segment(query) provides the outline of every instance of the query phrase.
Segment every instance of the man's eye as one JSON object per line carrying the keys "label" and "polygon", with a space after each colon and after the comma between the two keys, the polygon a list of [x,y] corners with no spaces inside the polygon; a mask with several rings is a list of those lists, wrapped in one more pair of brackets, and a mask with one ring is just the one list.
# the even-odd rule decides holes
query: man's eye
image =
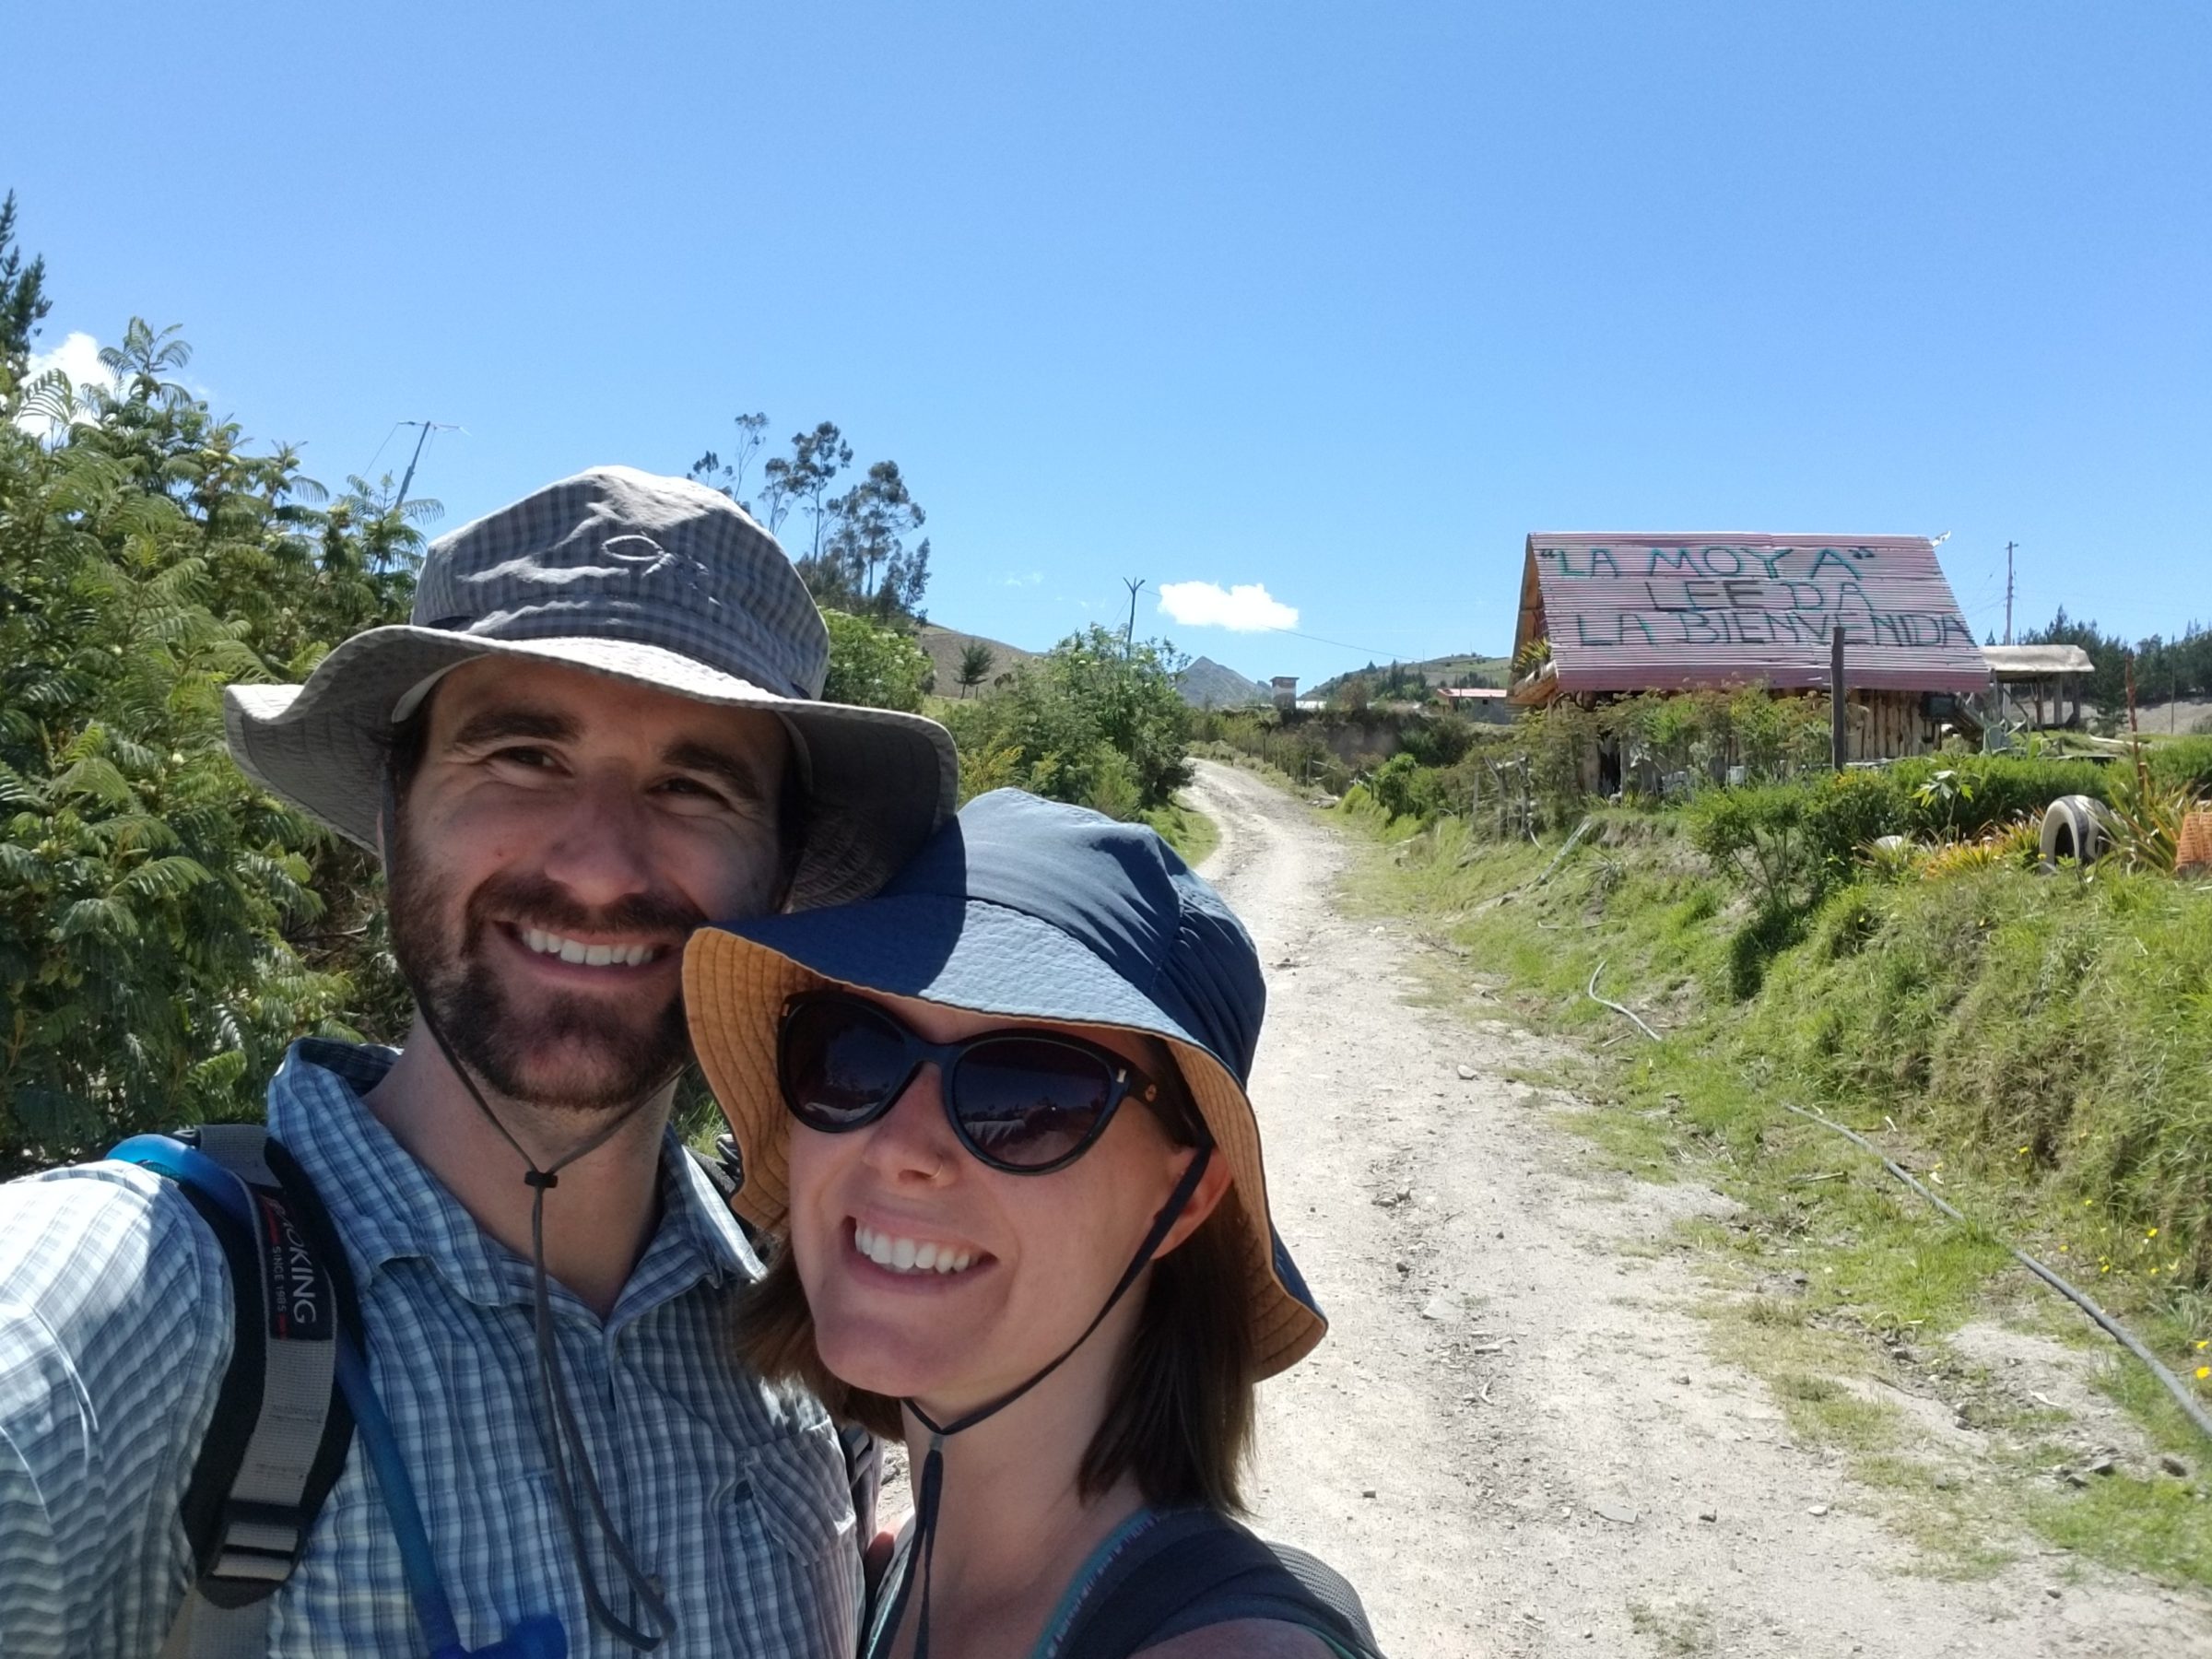
{"label": "man's eye", "polygon": [[547,769],[553,765],[553,759],[548,752],[539,747],[524,746],[512,746],[493,751],[489,759],[500,762],[530,769]]}
{"label": "man's eye", "polygon": [[722,805],[723,797],[719,792],[693,779],[683,777],[673,777],[665,780],[658,786],[662,794],[712,805]]}

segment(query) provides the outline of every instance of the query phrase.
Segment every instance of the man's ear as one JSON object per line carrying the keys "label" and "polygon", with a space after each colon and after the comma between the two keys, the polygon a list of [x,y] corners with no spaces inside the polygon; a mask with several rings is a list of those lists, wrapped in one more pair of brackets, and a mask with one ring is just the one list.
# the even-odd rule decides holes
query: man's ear
{"label": "man's ear", "polygon": [[[1190,1238],[1211,1215],[1231,1185],[1232,1175],[1228,1163],[1217,1147],[1181,1216],[1168,1232],[1155,1254],[1155,1259],[1166,1255]],[[1174,1170],[1178,1180],[1188,1169],[1188,1159],[1198,1155],[1195,1150],[1185,1151],[1178,1159]]]}

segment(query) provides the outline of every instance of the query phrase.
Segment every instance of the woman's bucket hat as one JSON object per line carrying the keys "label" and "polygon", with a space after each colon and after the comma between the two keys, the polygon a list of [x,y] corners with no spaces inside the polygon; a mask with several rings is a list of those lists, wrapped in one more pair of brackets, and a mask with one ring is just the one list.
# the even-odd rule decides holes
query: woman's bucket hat
{"label": "woman's bucket hat", "polygon": [[559,664],[709,703],[765,710],[780,716],[795,741],[807,799],[806,837],[791,895],[794,908],[841,902],[874,892],[950,814],[957,793],[957,752],[942,726],[914,714],[818,702],[828,664],[828,634],[810,595],[777,542],[724,495],[694,482],[610,465],[555,483],[433,542],[425,558],[408,624],[371,629],[338,644],[302,686],[233,685],[225,691],[229,747],[247,774],[330,829],[374,851],[390,733],[441,674],[477,657],[502,656]]}
{"label": "woman's bucket hat", "polygon": [[756,1228],[779,1230],[788,1212],[788,1117],[777,1082],[778,1024],[791,995],[829,986],[915,998],[1010,1019],[1110,1027],[1150,1035],[1167,1045],[1234,1182],[1257,1373],[1268,1377],[1300,1359],[1325,1334],[1326,1322],[1271,1224],[1256,1116],[1245,1088],[1264,1013],[1265,990],[1253,940],[1216,892],[1150,830],[1008,789],[971,800],[875,899],[846,906],[707,926],[694,934],[684,959],[684,990],[694,1049],[732,1129],[743,1178],[734,1206]]}

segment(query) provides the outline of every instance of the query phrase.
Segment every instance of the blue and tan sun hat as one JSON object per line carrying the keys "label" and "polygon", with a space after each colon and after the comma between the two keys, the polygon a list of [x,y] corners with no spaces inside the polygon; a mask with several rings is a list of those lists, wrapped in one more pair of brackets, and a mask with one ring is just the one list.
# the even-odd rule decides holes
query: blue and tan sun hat
{"label": "blue and tan sun hat", "polygon": [[227,732],[232,755],[250,776],[339,834],[374,851],[385,760],[394,723],[405,718],[442,674],[475,658],[501,656],[559,664],[709,703],[767,711],[780,717],[794,740],[806,801],[805,843],[792,886],[794,907],[836,903],[873,892],[950,815],[956,796],[957,752],[943,727],[916,714],[818,702],[828,665],[828,634],[812,598],[776,540],[724,495],[692,481],[606,465],[547,486],[432,543],[424,560],[408,623],[369,629],[336,645],[302,686],[235,684],[226,690]]}
{"label": "blue and tan sun hat", "polygon": [[971,800],[876,898],[852,905],[708,926],[692,935],[684,962],[685,998],[695,1052],[733,1130],[744,1177],[734,1205],[754,1227],[780,1229],[788,1211],[788,1123],[775,1073],[779,1020],[791,995],[830,986],[915,998],[1012,1020],[1110,1027],[1147,1035],[1166,1044],[1234,1182],[1258,1375],[1270,1376],[1300,1359],[1324,1335],[1327,1324],[1271,1223],[1256,1115],[1245,1089],[1265,1010],[1265,990],[1253,942],[1230,908],[1151,829],[1003,789]]}

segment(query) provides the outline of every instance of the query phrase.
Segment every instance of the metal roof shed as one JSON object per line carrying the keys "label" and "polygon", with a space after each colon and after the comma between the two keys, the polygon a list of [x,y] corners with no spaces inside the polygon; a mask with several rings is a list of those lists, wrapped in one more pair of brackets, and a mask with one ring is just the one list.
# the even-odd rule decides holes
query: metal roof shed
{"label": "metal roof shed", "polygon": [[1760,684],[1778,690],[1827,688],[1832,628],[1844,629],[1846,684],[1853,690],[1971,695],[1985,690],[1991,674],[1925,536],[1822,536],[1729,534],[1541,533],[1527,538],[1513,661],[1524,672],[1512,689],[1515,703],[1542,704],[1563,693],[1619,693]]}

